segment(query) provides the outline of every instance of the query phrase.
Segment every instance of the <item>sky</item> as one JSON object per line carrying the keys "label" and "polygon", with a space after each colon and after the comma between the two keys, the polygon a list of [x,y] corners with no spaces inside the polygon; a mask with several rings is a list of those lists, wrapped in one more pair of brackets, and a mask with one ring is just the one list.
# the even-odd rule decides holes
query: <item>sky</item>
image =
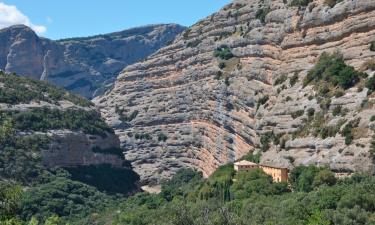
{"label": "sky", "polygon": [[187,26],[191,25],[215,12],[232,1],[230,0],[0,0],[0,29],[6,27],[16,24],[24,24],[30,27],[40,35],[54,40],[59,39],[73,37],[82,37],[118,31],[134,27],[151,24],[166,23],[175,23]]}

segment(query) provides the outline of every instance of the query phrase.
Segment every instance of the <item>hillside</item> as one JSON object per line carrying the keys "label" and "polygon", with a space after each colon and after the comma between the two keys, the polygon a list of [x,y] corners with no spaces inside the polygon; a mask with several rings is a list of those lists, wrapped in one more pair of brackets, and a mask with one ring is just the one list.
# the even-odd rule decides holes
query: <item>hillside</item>
{"label": "hillside", "polygon": [[218,166],[235,160],[250,152],[262,152],[261,162],[290,168],[302,164],[325,165],[336,171],[366,171],[374,173],[373,126],[375,111],[373,107],[374,73],[375,47],[375,6],[372,0],[314,1],[252,0],[238,0],[189,28],[171,44],[141,62],[127,67],[118,78],[113,89],[95,100],[108,124],[114,129],[126,151],[126,155],[143,181],[150,182],[169,177],[182,167],[193,167],[202,171],[205,177],[212,174]]}
{"label": "hillside", "polygon": [[[77,180],[96,186],[102,191],[128,193],[137,188],[135,183],[139,177],[131,169],[123,156],[119,141],[112,129],[105,124],[99,113],[93,106],[91,102],[81,97],[76,96],[46,83],[0,72],[0,169],[0,179],[27,185],[42,183],[46,172],[55,170],[59,168],[63,168],[71,173],[72,179]],[[117,174],[121,170],[123,181],[111,184],[111,179],[117,178],[107,176],[112,173]],[[107,179],[108,184],[99,184],[103,179]],[[95,176],[95,180],[86,176]],[[83,171],[87,171],[86,175]]]}
{"label": "hillside", "polygon": [[0,30],[0,69],[8,73],[14,72],[18,74],[40,80],[47,80],[57,85],[86,97],[90,98],[104,92],[107,88],[111,86],[119,73],[126,66],[142,60],[156,51],[174,39],[176,35],[183,31],[184,27],[173,24],[167,24],[165,25],[153,25],[126,30],[118,32],[83,38],[74,38],[55,41],[37,36],[30,28],[23,25],[14,26]]}

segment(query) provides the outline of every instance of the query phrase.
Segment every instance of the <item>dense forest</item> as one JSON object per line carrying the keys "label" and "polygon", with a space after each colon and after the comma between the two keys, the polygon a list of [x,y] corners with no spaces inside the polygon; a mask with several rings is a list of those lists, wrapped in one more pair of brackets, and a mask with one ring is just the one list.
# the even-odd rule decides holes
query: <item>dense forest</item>
{"label": "dense forest", "polygon": [[[207,224],[281,224],[296,224],[323,225],[338,224],[347,225],[362,224],[375,224],[375,178],[365,174],[355,174],[348,178],[337,180],[332,172],[328,168],[311,166],[299,166],[290,172],[290,186],[286,183],[273,183],[271,177],[257,169],[251,171],[235,173],[232,163],[219,168],[209,179],[203,179],[201,173],[190,169],[181,169],[171,180],[163,182],[161,194],[139,193],[127,199],[120,195],[113,195],[103,194],[93,187],[69,180],[69,173],[62,170],[56,171],[53,176],[46,177],[48,183],[25,191],[20,186],[2,182],[0,188],[2,224],[129,224],[135,225],[150,224],[174,224],[178,225]],[[41,223],[37,221],[46,221]]]}

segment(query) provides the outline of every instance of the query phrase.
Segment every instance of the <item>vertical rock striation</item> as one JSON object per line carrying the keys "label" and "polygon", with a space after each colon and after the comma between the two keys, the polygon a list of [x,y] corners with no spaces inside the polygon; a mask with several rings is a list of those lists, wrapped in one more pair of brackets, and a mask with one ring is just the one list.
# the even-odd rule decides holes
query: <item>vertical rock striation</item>
{"label": "vertical rock striation", "polygon": [[0,47],[0,70],[10,73],[14,72],[20,75],[42,80],[47,80],[59,86],[84,96],[90,98],[104,92],[109,87],[113,84],[119,72],[126,66],[144,59],[174,39],[176,35],[183,31],[184,27],[173,24],[167,24],[165,25],[153,25],[126,30],[114,33],[107,34],[83,38],[74,38],[55,41],[44,38],[38,37],[30,28],[23,25],[18,25],[0,30],[0,41],[2,44]]}
{"label": "vertical rock striation", "polygon": [[[375,52],[369,50],[369,46],[375,39],[375,6],[372,0],[344,0],[331,8],[320,1],[314,1],[306,7],[295,7],[281,0],[238,0],[189,28],[170,45],[161,49],[143,62],[128,66],[118,78],[113,89],[95,100],[108,124],[113,127],[126,151],[126,156],[144,181],[158,180],[168,177],[181,167],[196,167],[206,175],[211,174],[219,165],[233,161],[252,151],[259,151],[265,143],[265,135],[270,133],[282,137],[284,144],[272,143],[263,153],[262,162],[291,167],[296,165],[312,163],[329,166],[334,170],[375,171],[370,151],[373,132],[370,118],[375,112],[371,104],[365,108],[360,105],[365,101],[371,101],[372,96],[366,96],[367,88],[352,87],[341,96],[333,97],[326,113],[327,124],[337,124],[339,119],[331,114],[338,104],[348,112],[340,118],[348,121],[361,118],[352,144],[346,146],[344,138],[338,133],[333,137],[323,138],[310,134],[292,137],[306,122],[308,109],[312,108],[317,112],[321,111],[319,104],[314,97],[316,91],[311,85],[303,87],[302,81],[322,53],[339,51],[347,64],[362,70],[364,63],[375,58]],[[284,75],[286,79],[283,84],[275,84]],[[229,49],[235,56],[225,55],[225,49]],[[293,75],[296,83],[290,85]],[[372,70],[366,70],[368,74],[373,75]],[[298,110],[303,114],[294,116]]]}

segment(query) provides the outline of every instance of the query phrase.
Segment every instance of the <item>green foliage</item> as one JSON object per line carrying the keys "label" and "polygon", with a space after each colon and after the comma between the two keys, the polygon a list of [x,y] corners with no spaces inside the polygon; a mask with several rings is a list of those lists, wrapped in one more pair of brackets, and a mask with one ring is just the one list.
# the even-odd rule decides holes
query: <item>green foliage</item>
{"label": "green foliage", "polygon": [[353,129],[357,127],[358,127],[360,121],[359,117],[358,119],[353,120],[347,123],[341,132],[341,134],[344,138],[345,136],[345,143],[346,145],[350,145],[352,142],[354,138]]}
{"label": "green foliage", "polygon": [[298,75],[297,71],[296,73],[293,73],[295,74],[291,77],[289,82],[291,87],[293,87],[297,82],[299,78]]}
{"label": "green foliage", "polygon": [[226,66],[225,62],[220,62],[218,65],[219,69],[224,69]]}
{"label": "green foliage", "polygon": [[168,138],[167,135],[166,135],[163,133],[159,133],[158,136],[158,140],[159,142],[163,142],[167,141]]}
{"label": "green foliage", "polygon": [[370,93],[374,92],[375,90],[375,76],[373,76],[368,79],[367,80],[365,84],[365,87],[368,88]]}
{"label": "green foliage", "polygon": [[66,100],[78,105],[85,107],[93,105],[90,101],[76,95],[70,94],[66,91],[60,88],[51,85],[46,82],[33,80],[28,78],[18,76],[14,74],[6,74],[0,71],[0,82],[5,86],[0,89],[0,103],[15,104],[24,103],[28,103],[32,101],[45,101],[51,103],[55,103],[59,101]]}
{"label": "green foliage", "polygon": [[50,182],[31,188],[25,192],[25,196],[22,201],[22,217],[28,219],[34,216],[38,219],[46,219],[55,215],[59,215],[61,217],[70,218],[74,218],[74,216],[86,216],[93,211],[97,211],[109,204],[112,200],[107,196],[99,192],[94,188],[79,182],[73,181],[63,177],[58,177]]}
{"label": "green foliage", "polygon": [[372,43],[371,41],[370,48],[369,47],[370,51],[375,51],[375,41],[373,41]]}
{"label": "green foliage", "polygon": [[273,141],[275,138],[275,136],[273,132],[268,132],[263,134],[262,134],[260,138],[261,148],[262,151],[264,152],[268,150],[269,150],[271,141]]}
{"label": "green foliage", "polygon": [[23,192],[20,186],[16,185],[10,183],[0,182],[0,223],[5,220],[9,220],[17,216],[20,210],[21,204],[20,205],[20,201],[22,198]]}
{"label": "green foliage", "polygon": [[304,110],[298,110],[296,111],[291,113],[292,118],[295,119],[304,115]]}
{"label": "green foliage", "polygon": [[339,105],[335,107],[332,112],[333,116],[337,116],[341,114],[342,110],[342,106],[340,105]]}
{"label": "green foliage", "polygon": [[99,135],[105,137],[107,132],[109,133],[113,133],[113,131],[103,120],[98,112],[94,111],[90,111],[74,109],[68,109],[64,111],[56,109],[44,107],[42,108],[36,108],[25,111],[17,112],[2,112],[5,116],[11,117],[14,124],[14,128],[18,130],[25,131],[46,131],[56,129],[67,129],[71,130],[82,131],[88,134]]}
{"label": "green foliage", "polygon": [[261,8],[257,10],[256,15],[255,14],[256,19],[258,19],[263,23],[265,23],[265,19],[267,15],[270,11],[270,8],[268,7],[264,8]]}
{"label": "green foliage", "polygon": [[71,175],[71,179],[84,183],[97,188],[100,191],[105,192],[111,194],[127,194],[134,190],[138,189],[137,188],[135,183],[139,180],[139,175],[134,172],[133,170],[125,168],[116,168],[109,165],[103,165],[81,166],[65,168]]}
{"label": "green foliage", "polygon": [[338,3],[344,1],[342,0],[325,0],[324,3],[332,8],[333,7]]}
{"label": "green foliage", "polygon": [[[285,183],[272,183],[271,178],[260,170],[255,170],[247,172],[240,172],[233,176],[230,167],[220,168],[220,172],[215,174],[206,181],[197,182],[193,178],[191,189],[187,194],[176,194],[171,201],[166,201],[161,194],[139,194],[130,198],[120,205],[119,213],[115,215],[113,224],[174,224],[178,225],[203,224],[235,225],[240,224],[249,224],[253,225],[264,224],[291,224],[295,225],[306,224],[371,224],[374,220],[375,199],[373,192],[375,185],[375,178],[362,175],[354,175],[350,178],[337,182],[327,168],[317,168],[312,166],[308,168],[298,169],[298,184],[308,183],[302,187],[311,187],[310,191],[302,192],[295,189],[292,193]],[[178,190],[180,183],[183,187],[189,184],[188,178],[192,176],[188,175],[173,183]],[[223,177],[230,183],[221,182]],[[194,195],[198,191],[202,195]],[[229,198],[223,197],[229,195]]]}
{"label": "green foliage", "polygon": [[220,59],[224,60],[228,60],[234,57],[234,55],[231,51],[230,47],[226,45],[223,45],[219,47],[214,51],[214,57],[220,58]]}
{"label": "green foliage", "polygon": [[257,110],[258,110],[260,106],[265,104],[269,100],[269,96],[266,95],[260,98],[259,99],[257,103]]}
{"label": "green foliage", "polygon": [[324,184],[327,185],[334,185],[336,182],[336,180],[333,173],[326,168],[322,167],[321,168],[313,166],[299,166],[295,168],[290,172],[289,179],[293,190],[298,191],[310,192],[311,191],[315,188]]}
{"label": "green foliage", "polygon": [[49,139],[45,136],[37,135],[33,135],[29,136],[23,136],[19,137],[13,136],[5,141],[0,141],[0,178],[7,179],[19,182],[23,184],[29,184],[37,181],[39,177],[44,170],[41,161],[40,150],[48,148]]}
{"label": "green foliage", "polygon": [[292,6],[306,6],[314,0],[292,0],[291,5]]}
{"label": "green foliage", "polygon": [[279,85],[283,83],[287,80],[288,77],[284,74],[282,75],[275,80],[274,85]]}
{"label": "green foliage", "polygon": [[163,182],[162,185],[162,191],[160,195],[166,200],[169,201],[173,200],[175,197],[179,196],[183,197],[187,197],[188,193],[194,190],[199,184],[203,182],[203,180],[202,173],[200,172],[195,171],[191,169],[181,169],[174,175],[172,179]]}
{"label": "green foliage", "polygon": [[140,140],[151,140],[152,138],[150,134],[146,133],[137,133],[134,135],[135,139]]}
{"label": "green foliage", "polygon": [[342,57],[337,54],[333,54],[323,53],[319,58],[318,62],[313,69],[309,71],[303,82],[304,86],[308,85],[312,82],[318,83],[319,81],[323,81],[334,86],[340,87],[344,89],[347,89],[352,87],[359,82],[360,78],[368,76],[365,74],[357,71],[352,67],[346,65]]}
{"label": "green foliage", "polygon": [[120,120],[123,122],[130,122],[134,120],[137,116],[140,113],[138,112],[140,111],[136,110],[134,111],[129,115],[125,115],[121,114],[120,116]]}
{"label": "green foliage", "polygon": [[253,154],[252,152],[248,154],[243,157],[242,159],[245,160],[256,163],[260,163],[261,153]]}

